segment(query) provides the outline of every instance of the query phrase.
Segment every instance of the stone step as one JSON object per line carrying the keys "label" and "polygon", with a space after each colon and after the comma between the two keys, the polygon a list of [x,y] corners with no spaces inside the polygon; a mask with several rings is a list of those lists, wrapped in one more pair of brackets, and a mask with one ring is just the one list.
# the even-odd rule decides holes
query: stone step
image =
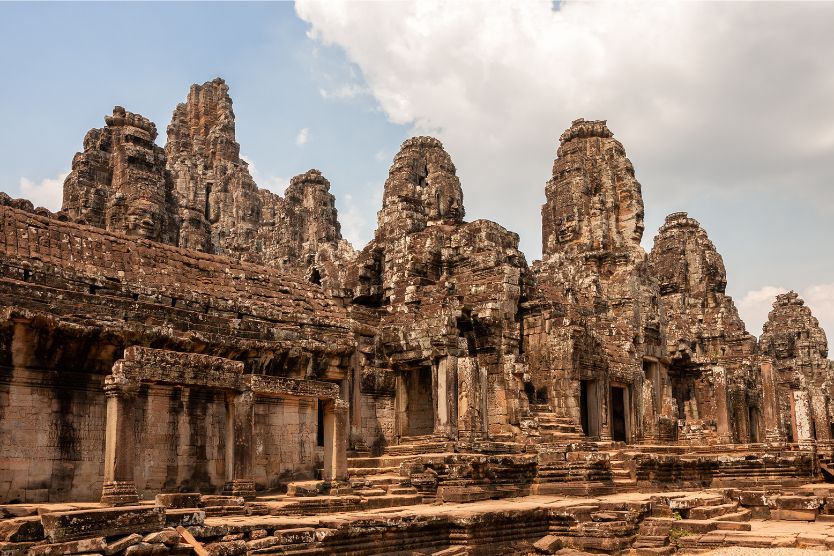
{"label": "stone step", "polygon": [[743,522],[750,521],[752,517],[752,511],[748,509],[741,509],[741,511],[725,514],[720,516],[720,521],[727,522]]}
{"label": "stone step", "polygon": [[396,485],[392,485],[388,487],[387,492],[390,495],[398,496],[407,495],[417,495],[418,493],[417,489],[413,487],[408,487]]}
{"label": "stone step", "polygon": [[366,488],[364,489],[355,490],[353,494],[364,497],[375,497],[384,496],[389,493],[385,489],[377,488]]}
{"label": "stone step", "polygon": [[398,475],[399,471],[399,467],[348,467],[348,476],[353,477],[361,477],[387,475]]}
{"label": "stone step", "polygon": [[701,506],[689,509],[688,519],[713,519],[728,514],[734,513],[738,511],[738,503],[733,502],[724,504],[708,506]]}

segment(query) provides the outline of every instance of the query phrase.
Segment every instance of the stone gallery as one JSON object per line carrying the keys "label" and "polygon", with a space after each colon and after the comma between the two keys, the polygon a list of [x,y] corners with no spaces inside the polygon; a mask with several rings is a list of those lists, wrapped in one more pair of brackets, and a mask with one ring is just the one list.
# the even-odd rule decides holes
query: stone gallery
{"label": "stone gallery", "polygon": [[48,556],[81,553],[124,554],[507,554],[635,551],[654,555],[727,546],[834,547],[833,469],[834,389],[825,333],[796,293],[778,295],[760,339],[748,333],[729,295],[723,259],[698,221],[683,212],[668,215],[648,254],[642,249],[644,206],[634,167],[604,121],[575,120],[561,136],[541,213],[543,260],[527,263],[516,234],[489,220],[466,221],[462,186],[449,153],[431,136],[405,140],[390,167],[373,240],[358,252],[342,237],[329,181],[317,169],[295,176],[282,197],[257,186],[240,154],[228,85],[217,79],[191,88],[185,102],[175,108],[164,148],[156,145],[156,124],[119,106],[86,136],[64,184],[62,209],[55,213],[0,193],[0,553]]}

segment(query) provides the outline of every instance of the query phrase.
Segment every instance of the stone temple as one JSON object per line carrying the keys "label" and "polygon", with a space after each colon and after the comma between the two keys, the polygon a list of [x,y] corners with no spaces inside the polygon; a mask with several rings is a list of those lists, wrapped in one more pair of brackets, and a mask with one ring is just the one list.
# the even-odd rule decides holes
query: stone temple
{"label": "stone temple", "polygon": [[329,180],[316,169],[295,176],[282,196],[258,188],[240,154],[228,85],[220,78],[192,88],[174,111],[164,148],[156,145],[156,124],[119,106],[86,136],[64,185],[62,209],[57,214],[0,193],[0,553],[5,555],[318,554],[534,554],[592,552],[658,554],[733,546],[834,548],[834,441],[834,371],[823,330],[796,293],[778,295],[760,339],[748,333],[729,295],[723,259],[698,221],[683,212],[668,215],[648,254],[642,249],[644,206],[634,167],[604,121],[575,120],[561,136],[541,213],[543,260],[527,263],[516,234],[489,220],[466,221],[463,190],[450,154],[431,136],[406,140],[390,166],[373,241],[357,251],[342,236]]}

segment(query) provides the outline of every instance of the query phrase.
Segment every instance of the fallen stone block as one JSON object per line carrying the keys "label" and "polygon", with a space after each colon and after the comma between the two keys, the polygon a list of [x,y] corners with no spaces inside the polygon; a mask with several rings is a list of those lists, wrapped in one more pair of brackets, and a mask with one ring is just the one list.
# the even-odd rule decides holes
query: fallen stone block
{"label": "fallen stone block", "polygon": [[770,511],[771,519],[776,520],[803,521],[815,521],[817,514],[817,510],[789,509],[774,509]]}
{"label": "fallen stone block", "polygon": [[314,528],[293,528],[292,529],[276,530],[274,533],[274,537],[280,539],[281,544],[298,544],[314,542],[316,536]]}
{"label": "fallen stone block", "polygon": [[127,548],[125,552],[125,556],[158,556],[167,555],[169,551],[168,547],[163,544],[155,544],[140,542]]}
{"label": "fallen stone block", "polygon": [[180,543],[181,539],[181,535],[174,529],[164,529],[164,530],[148,534],[144,538],[142,542],[154,544],[164,544],[168,546],[172,546]]}
{"label": "fallen stone block", "polygon": [[200,505],[204,507],[244,506],[245,502],[244,497],[232,496],[210,495],[202,495],[200,499]]}
{"label": "fallen stone block", "polygon": [[827,548],[828,541],[829,537],[827,535],[810,533],[799,533],[796,538],[796,546],[799,548]]}
{"label": "fallen stone block", "polygon": [[46,536],[54,542],[60,542],[96,536],[110,537],[132,533],[143,533],[163,529],[165,521],[165,509],[157,506],[130,506],[124,507],[49,513],[43,514],[41,518]]}
{"label": "fallen stone block", "polygon": [[27,554],[29,550],[35,543],[33,542],[0,542],[0,556],[23,556]]}
{"label": "fallen stone block", "polygon": [[221,542],[204,545],[205,550],[209,556],[235,556],[247,553],[247,543],[244,541],[232,541],[230,542]]}
{"label": "fallen stone block", "polygon": [[172,527],[183,526],[187,527],[192,526],[199,526],[204,524],[206,515],[205,511],[193,507],[188,509],[169,509],[165,511],[165,523],[166,527]]}
{"label": "fallen stone block", "polygon": [[533,548],[539,553],[544,554],[553,554],[557,551],[562,548],[563,544],[562,539],[554,535],[547,535],[533,544]]}
{"label": "fallen stone block", "polygon": [[773,506],[781,510],[785,509],[790,510],[811,510],[818,511],[823,502],[820,498],[813,496],[778,496],[773,499]]}
{"label": "fallen stone block", "polygon": [[451,546],[445,549],[431,553],[431,556],[466,556],[469,552],[467,548],[463,546]]}
{"label": "fallen stone block", "polygon": [[138,534],[134,533],[113,542],[107,545],[103,552],[104,556],[111,556],[128,548],[129,547],[142,541],[142,536]]}
{"label": "fallen stone block", "polygon": [[105,537],[97,537],[65,542],[32,546],[29,552],[29,556],[61,556],[73,554],[77,554],[103,552],[107,545]]}
{"label": "fallen stone block", "polygon": [[0,541],[19,542],[43,540],[44,536],[44,530],[40,518],[36,516],[32,516],[0,521]]}
{"label": "fallen stone block", "polygon": [[156,504],[171,509],[194,508],[198,507],[201,501],[201,497],[200,493],[165,493],[161,494],[157,494],[155,498]]}

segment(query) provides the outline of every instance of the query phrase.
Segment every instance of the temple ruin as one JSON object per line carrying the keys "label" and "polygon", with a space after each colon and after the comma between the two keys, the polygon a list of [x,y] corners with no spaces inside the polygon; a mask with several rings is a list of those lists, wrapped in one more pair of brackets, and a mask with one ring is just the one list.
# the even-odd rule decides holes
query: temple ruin
{"label": "temple ruin", "polygon": [[[229,88],[221,78],[190,88],[186,101],[175,108],[164,148],[157,145],[156,124],[119,106],[86,136],[64,184],[63,208],[56,213],[0,192],[0,550],[2,555],[149,554],[543,554],[580,551],[660,554],[730,545],[834,547],[834,484],[834,387],[825,332],[795,292],[778,295],[760,339],[748,332],[726,290],[728,278],[722,258],[698,221],[683,212],[670,214],[645,253],[642,191],[624,147],[603,121],[576,120],[562,133],[542,209],[542,260],[527,263],[516,234],[489,220],[465,221],[463,188],[450,155],[434,137],[406,139],[390,167],[373,240],[358,250],[342,237],[329,180],[314,168],[292,179],[283,197],[258,187],[240,155]],[[804,521],[811,533],[762,540],[749,520]]]}

